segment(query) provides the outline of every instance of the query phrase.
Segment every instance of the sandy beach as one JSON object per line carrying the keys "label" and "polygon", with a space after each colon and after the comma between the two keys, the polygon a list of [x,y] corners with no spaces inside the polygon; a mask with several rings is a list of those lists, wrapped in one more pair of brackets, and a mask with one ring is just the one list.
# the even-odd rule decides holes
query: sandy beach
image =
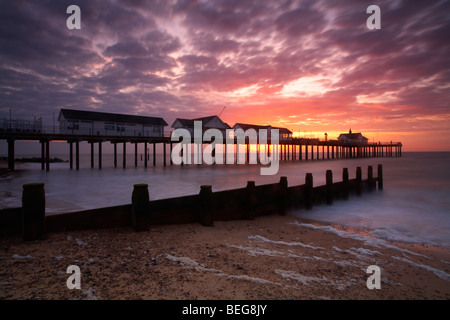
{"label": "sandy beach", "polygon": [[[380,299],[384,300],[401,299],[437,299],[448,300],[450,296],[450,248],[389,242],[371,237],[365,230],[345,230],[340,226],[322,225],[313,221],[305,221],[291,215],[260,217],[254,220],[221,222],[216,220],[214,227],[205,227],[198,224],[154,226],[147,232],[136,233],[130,228],[51,233],[42,241],[24,242],[20,236],[4,237],[0,238],[0,299],[12,300],[21,299],[103,299],[112,300],[133,299],[219,300],[240,299],[248,300],[325,299]],[[369,265],[377,265],[381,271],[381,288],[369,290],[366,283],[370,275],[366,271]],[[71,274],[66,272],[69,265],[79,266],[81,273],[81,289],[68,289],[66,283]]]}

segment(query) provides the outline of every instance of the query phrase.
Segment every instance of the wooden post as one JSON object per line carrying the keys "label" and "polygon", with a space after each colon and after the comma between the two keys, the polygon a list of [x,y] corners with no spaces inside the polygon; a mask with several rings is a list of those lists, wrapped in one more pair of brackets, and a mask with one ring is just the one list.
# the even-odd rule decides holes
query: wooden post
{"label": "wooden post", "polygon": [[9,139],[7,140],[8,146],[8,168],[10,171],[14,171],[14,157],[15,159],[14,150],[14,141],[13,139]]}
{"label": "wooden post", "polygon": [[202,185],[199,195],[199,203],[198,220],[202,225],[207,226],[214,226],[213,213],[213,200],[212,185]]}
{"label": "wooden post", "polygon": [[126,142],[123,142],[123,167],[125,170],[126,166]]}
{"label": "wooden post", "polygon": [[137,142],[133,143],[135,144],[134,153],[134,159],[135,167],[139,166],[138,165],[138,161],[137,159],[138,157],[137,158],[138,150],[138,144]]}
{"label": "wooden post", "polygon": [[374,186],[373,175],[373,168],[372,166],[368,166],[368,190],[371,191],[372,191]]}
{"label": "wooden post", "polygon": [[348,168],[343,168],[343,177],[342,175],[343,183],[343,196],[346,201],[349,197],[349,177]]}
{"label": "wooden post", "polygon": [[361,195],[362,187],[362,172],[361,167],[357,167],[356,174],[356,191],[357,195]]}
{"label": "wooden post", "polygon": [[287,178],[286,176],[282,176],[281,178],[280,176],[279,187],[279,214],[282,215],[286,215],[287,207],[287,193],[288,183]]}
{"label": "wooden post", "polygon": [[255,217],[256,196],[255,187],[255,181],[248,181],[247,184],[245,194],[246,198],[246,210],[244,214],[244,218],[249,220],[253,220]]}
{"label": "wooden post", "polygon": [[114,167],[117,168],[117,144],[116,142],[112,143],[114,144]]}
{"label": "wooden post", "polygon": [[144,145],[144,167],[147,168],[148,164],[148,153],[147,142],[145,142]]}
{"label": "wooden post", "polygon": [[91,168],[94,168],[94,142],[89,142],[90,144],[90,153],[91,151],[90,158]]}
{"label": "wooden post", "polygon": [[50,141],[47,140],[46,143],[46,171],[49,171],[50,169],[50,149],[49,144],[50,146]]}
{"label": "wooden post", "polygon": [[146,184],[135,184],[134,189],[132,195],[132,226],[135,231],[147,231],[149,226],[150,208],[148,185]]}
{"label": "wooden post", "polygon": [[102,143],[103,142],[99,141],[98,152],[99,153],[98,156],[98,168],[101,169],[102,169]]}
{"label": "wooden post", "polygon": [[163,166],[166,167],[166,142],[163,142]]}
{"label": "wooden post", "polygon": [[41,170],[44,170],[45,168],[45,141],[42,140],[40,141],[41,145]]}
{"label": "wooden post", "polygon": [[76,141],[76,156],[75,154],[76,160],[76,170],[79,170],[80,166],[79,165],[79,141]]}
{"label": "wooden post", "polygon": [[380,163],[378,166],[378,173],[377,171],[378,177],[377,176],[378,185],[378,190],[383,190],[383,175],[382,166]]}
{"label": "wooden post", "polygon": [[24,241],[37,240],[42,239],[45,235],[45,198],[44,183],[31,183],[23,185],[22,202],[22,233]]}
{"label": "wooden post", "polygon": [[326,173],[326,202],[329,206],[330,205],[333,203],[333,185],[332,170],[327,170]]}
{"label": "wooden post", "polygon": [[172,158],[173,144],[171,140],[170,143],[170,148],[169,152],[170,164],[172,167],[173,163]]}
{"label": "wooden post", "polygon": [[70,169],[73,169],[73,142],[69,142],[69,159]]}
{"label": "wooden post", "polygon": [[156,143],[153,143],[153,166],[156,166]]}
{"label": "wooden post", "polygon": [[304,193],[304,197],[305,207],[307,210],[311,210],[313,201],[312,200],[313,182],[313,178],[312,173],[307,173],[305,178]]}

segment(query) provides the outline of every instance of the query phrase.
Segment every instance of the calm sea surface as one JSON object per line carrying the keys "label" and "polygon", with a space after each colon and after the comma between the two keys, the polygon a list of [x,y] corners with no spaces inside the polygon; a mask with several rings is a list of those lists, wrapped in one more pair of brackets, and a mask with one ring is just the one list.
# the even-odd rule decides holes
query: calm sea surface
{"label": "calm sea surface", "polygon": [[[122,169],[122,159],[120,154],[118,160],[118,168],[113,168],[113,157],[110,153],[103,156],[103,170],[97,170],[98,158],[95,159],[95,169],[90,169],[90,155],[81,155],[81,167],[79,171],[69,169],[69,163],[59,163],[51,164],[50,172],[40,171],[40,164],[32,163],[16,165],[17,171],[11,175],[0,179],[0,208],[21,206],[22,184],[36,182],[45,182],[47,212],[51,214],[130,203],[133,185],[137,183],[148,183],[151,200],[199,193],[200,185],[211,184],[214,191],[245,187],[248,180],[254,180],[257,185],[278,182],[281,176],[287,176],[289,186],[304,184],[306,173],[313,172],[314,186],[325,184],[325,170],[332,169],[335,181],[341,181],[343,167],[349,168],[350,178],[355,178],[357,166],[362,166],[364,180],[367,173],[367,166],[373,165],[375,176],[377,165],[382,163],[384,174],[384,191],[365,194],[361,197],[352,196],[349,201],[335,201],[333,206],[315,206],[312,211],[298,210],[291,212],[300,217],[351,226],[368,228],[376,237],[409,242],[422,242],[450,246],[450,153],[404,153],[402,158],[381,158],[334,160],[294,161],[282,161],[277,176],[260,176],[259,165],[205,165],[171,166],[163,167],[161,154],[157,159],[157,166],[153,168],[151,156],[146,170],[143,161],[138,156],[138,167],[134,168],[134,154],[127,155],[127,169]],[[67,159],[67,154],[52,154],[52,156]]]}

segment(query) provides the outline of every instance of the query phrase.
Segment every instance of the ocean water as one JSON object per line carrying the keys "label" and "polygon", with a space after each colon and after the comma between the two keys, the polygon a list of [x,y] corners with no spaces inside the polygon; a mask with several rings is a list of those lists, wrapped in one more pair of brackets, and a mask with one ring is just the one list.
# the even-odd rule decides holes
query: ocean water
{"label": "ocean water", "polygon": [[[158,199],[197,194],[201,185],[210,184],[215,191],[244,187],[249,180],[255,181],[257,185],[278,182],[281,176],[287,176],[289,186],[304,184],[306,173],[313,173],[315,186],[325,184],[325,172],[329,169],[333,170],[334,181],[342,181],[342,168],[348,168],[351,179],[355,177],[357,166],[362,167],[364,180],[367,176],[367,167],[372,164],[375,177],[378,164],[383,164],[384,190],[371,193],[364,193],[361,197],[353,196],[347,201],[338,200],[331,206],[323,205],[314,207],[312,211],[296,210],[290,212],[299,217],[366,229],[378,238],[408,242],[438,244],[450,247],[450,165],[450,152],[426,153],[412,153],[404,152],[402,158],[382,158],[299,161],[281,161],[278,174],[271,176],[260,176],[260,165],[208,165],[162,166],[162,155],[158,154],[156,167],[151,166],[153,162],[151,156],[146,169],[142,158],[138,156],[138,167],[134,167],[134,154],[127,155],[127,168],[123,170],[121,154],[118,158],[118,167],[114,168],[112,154],[103,155],[102,170],[97,169],[99,159],[95,158],[95,168],[91,170],[89,154],[81,155],[80,171],[70,170],[68,163],[52,163],[50,172],[40,171],[40,164],[28,163],[15,166],[17,171],[10,175],[0,179],[0,208],[21,207],[22,184],[36,182],[45,182],[47,214],[54,214],[130,203],[133,184],[147,182],[151,199]],[[56,154],[51,156],[67,159],[67,154]]]}

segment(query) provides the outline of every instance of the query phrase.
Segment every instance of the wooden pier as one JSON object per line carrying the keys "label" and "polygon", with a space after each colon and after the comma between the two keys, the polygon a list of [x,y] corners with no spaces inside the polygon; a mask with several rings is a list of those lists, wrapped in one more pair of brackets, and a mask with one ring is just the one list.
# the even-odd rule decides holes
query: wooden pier
{"label": "wooden pier", "polygon": [[[109,142],[114,145],[114,167],[118,167],[118,145],[121,145],[123,158],[122,167],[126,168],[127,143],[134,144],[134,167],[138,166],[138,144],[144,144],[144,167],[149,166],[149,146],[152,147],[152,165],[157,166],[156,151],[157,144],[163,145],[163,153],[162,166],[173,165],[171,156],[174,144],[179,143],[168,137],[109,136],[64,134],[54,133],[0,132],[0,139],[8,142],[8,169],[14,172],[15,152],[15,141],[38,141],[41,145],[41,170],[50,171],[50,141],[64,141],[68,143],[69,155],[69,167],[76,170],[80,170],[80,150],[79,146],[81,142],[90,143],[91,168],[95,168],[94,153],[96,143],[98,150],[97,168],[101,169],[103,165],[102,152],[102,145]],[[328,159],[328,160],[337,159],[380,157],[402,157],[402,142],[391,142],[360,144],[343,143],[336,140],[326,141],[321,141],[317,139],[294,138],[279,141],[279,160],[286,161],[294,161]],[[250,145],[248,138],[244,141],[247,163],[249,163]],[[267,141],[264,145],[269,154],[273,151],[271,141]],[[236,158],[240,145],[235,138],[234,158]],[[256,142],[256,150],[260,150],[262,143]],[[224,139],[222,143],[224,147],[229,140]],[[191,145],[196,144],[192,138]]]}

